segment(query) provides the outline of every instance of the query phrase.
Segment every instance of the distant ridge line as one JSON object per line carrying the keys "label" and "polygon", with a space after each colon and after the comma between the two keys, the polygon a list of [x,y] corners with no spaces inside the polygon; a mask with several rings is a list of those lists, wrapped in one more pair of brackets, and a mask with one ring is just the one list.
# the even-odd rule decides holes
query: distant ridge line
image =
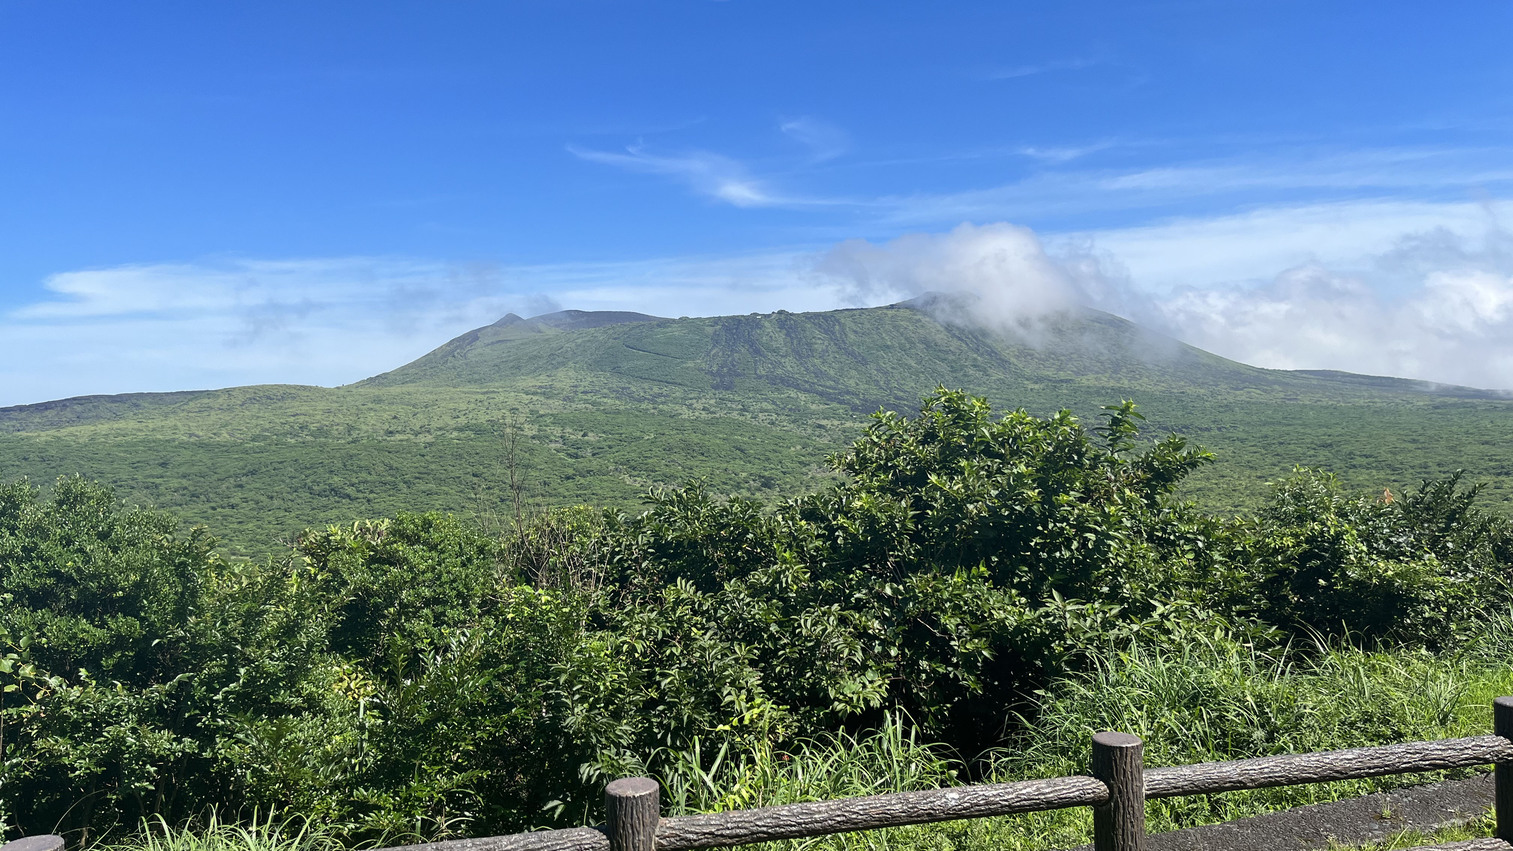
{"label": "distant ridge line", "polygon": [[1513,390],[1486,389],[1466,386],[1445,384],[1424,380],[1354,373],[1340,370],[1314,369],[1285,370],[1295,374],[1336,382],[1377,389],[1423,393],[1473,399],[1505,399],[1513,397]]}
{"label": "distant ridge line", "polygon": [[540,315],[527,319],[522,319],[512,312],[495,324],[500,326],[517,323],[507,321],[512,318],[520,323],[541,325],[563,330],[570,330],[603,327],[611,325],[644,322],[661,321],[667,318],[630,311],[586,311],[568,309]]}

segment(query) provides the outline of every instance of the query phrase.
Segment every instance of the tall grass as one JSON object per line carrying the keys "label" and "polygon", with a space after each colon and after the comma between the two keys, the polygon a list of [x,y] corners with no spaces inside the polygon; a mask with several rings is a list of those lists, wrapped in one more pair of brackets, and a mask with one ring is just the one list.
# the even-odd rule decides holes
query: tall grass
{"label": "tall grass", "polygon": [[[1489,733],[1492,697],[1513,693],[1513,618],[1456,654],[1438,656],[1419,651],[1370,652],[1347,646],[1317,646],[1267,653],[1223,637],[1173,646],[1134,645],[1106,653],[1089,672],[1054,682],[1041,696],[1041,710],[1009,746],[988,755],[991,779],[1005,781],[1086,773],[1090,736],[1098,730],[1116,729],[1142,736],[1148,766],[1171,765]],[[662,779],[673,813],[703,812],[946,786],[957,782],[961,767],[911,736],[903,719],[891,716],[877,732],[861,736],[834,735],[808,741],[786,753],[761,750],[737,757],[722,753],[703,769],[701,754],[691,753]],[[809,849],[954,851],[967,848],[1038,849],[1071,847],[1091,841],[1091,811],[1078,809],[928,825],[775,843],[767,851]],[[1152,801],[1148,807],[1148,830],[1155,832],[1228,821],[1286,807],[1339,799],[1471,772],[1465,770]]]}
{"label": "tall grass", "polygon": [[[1513,692],[1513,668],[1483,645],[1440,658],[1423,651],[1369,652],[1345,645],[1266,654],[1236,642],[1221,639],[1160,648],[1134,647],[1108,655],[1088,674],[1059,681],[1046,693],[1041,712],[1020,737],[1017,746],[996,755],[995,775],[1002,777],[1054,776],[1085,771],[1089,737],[1098,730],[1115,729],[1133,733],[1144,739],[1147,766],[1172,765],[1490,733],[1492,697]],[[1153,831],[1232,820],[1275,809],[1339,799],[1439,778],[1469,775],[1464,771],[1379,778],[1153,801],[1148,808],[1148,824]]]}
{"label": "tall grass", "polygon": [[[710,768],[700,768],[700,753],[691,752],[660,779],[667,794],[665,813],[675,815],[944,787],[958,784],[958,766],[912,734],[906,718],[891,713],[876,731],[860,736],[838,733],[807,740],[787,752],[761,748],[755,753],[734,758],[724,753],[717,754]],[[949,822],[779,842],[752,847],[772,851],[797,851],[801,849],[851,849],[949,851],[960,848],[1028,848],[1045,846],[1025,843],[1024,821],[1016,825],[1002,819]],[[1080,825],[1070,830],[1060,829],[1055,835],[1081,841]]]}
{"label": "tall grass", "polygon": [[203,821],[177,826],[171,825],[160,818],[147,820],[134,836],[106,844],[95,846],[95,851],[339,851],[343,846],[326,831],[301,817],[254,813],[250,820],[242,821],[224,821],[213,811]]}
{"label": "tall grass", "polygon": [[903,716],[889,713],[879,729],[861,737],[839,732],[811,739],[788,751],[775,750],[770,744],[758,744],[751,752],[733,755],[723,748],[706,762],[698,744],[688,752],[677,755],[672,768],[661,777],[666,808],[673,813],[710,812],[940,787],[956,784],[957,770],[937,749],[919,741]]}

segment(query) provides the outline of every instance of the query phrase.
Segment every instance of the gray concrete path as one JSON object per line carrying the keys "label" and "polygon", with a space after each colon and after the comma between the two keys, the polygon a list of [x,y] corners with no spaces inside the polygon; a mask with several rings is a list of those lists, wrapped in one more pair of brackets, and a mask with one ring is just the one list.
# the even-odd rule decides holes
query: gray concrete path
{"label": "gray concrete path", "polygon": [[[1487,812],[1493,804],[1492,775],[1482,775],[1466,780],[1448,781],[1271,813],[1232,822],[1151,835],[1147,839],[1147,851],[1302,851],[1328,848],[1332,841],[1347,845],[1386,840],[1406,830],[1426,832],[1475,820]],[[1075,851],[1091,851],[1091,844]]]}

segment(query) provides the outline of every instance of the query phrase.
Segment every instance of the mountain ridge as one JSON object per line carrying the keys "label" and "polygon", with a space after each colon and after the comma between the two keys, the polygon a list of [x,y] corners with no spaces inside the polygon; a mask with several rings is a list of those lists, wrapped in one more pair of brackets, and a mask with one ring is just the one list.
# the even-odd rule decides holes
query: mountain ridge
{"label": "mountain ridge", "polygon": [[411,510],[449,510],[484,517],[515,498],[506,485],[512,463],[537,507],[585,502],[634,510],[646,488],[703,478],[714,492],[772,498],[804,492],[833,474],[821,461],[857,437],[869,414],[881,408],[910,412],[938,384],[985,396],[998,408],[1045,414],[1067,407],[1094,425],[1104,406],[1133,398],[1148,418],[1149,433],[1177,432],[1217,450],[1221,463],[1193,477],[1191,495],[1237,511],[1261,502],[1268,482],[1298,464],[1335,468],[1351,482],[1398,489],[1463,466],[1489,483],[1488,494],[1513,506],[1513,467],[1500,442],[1513,401],[1493,394],[1377,377],[1267,370],[1226,359],[1150,332],[1118,316],[1091,311],[1047,317],[1005,333],[935,318],[925,302],[833,311],[671,319],[630,312],[560,311],[526,319],[513,314],[459,335],[416,360],[342,388],[260,385],[201,391],[85,397],[0,409],[0,473],[43,481],[75,472],[116,485],[125,499],[169,508],[224,535],[235,552],[258,552],[302,527]]}
{"label": "mountain ridge", "polygon": [[[850,313],[903,310],[931,318],[966,350],[989,360],[992,368],[1012,372],[1020,361],[1031,361],[1044,371],[1047,359],[1039,354],[1091,347],[1103,349],[1107,357],[1091,359],[1082,372],[1109,375],[1135,363],[1158,369],[1196,366],[1203,370],[1222,369],[1237,377],[1243,373],[1263,385],[1298,378],[1334,386],[1470,398],[1505,398],[1499,391],[1328,370],[1276,370],[1253,366],[1212,354],[1109,313],[1086,308],[1047,317],[1004,331],[942,317],[960,309],[960,304],[941,310],[946,299],[936,293],[881,307],[798,313],[789,312],[672,319],[630,312],[563,311],[525,319],[511,313],[494,324],[466,332],[414,361],[359,382],[365,385],[390,385],[451,379],[464,383],[488,383],[488,370],[459,367],[455,359],[488,358],[482,352],[493,346],[546,336],[554,331],[617,328],[604,341],[610,349],[617,344],[630,352],[629,362],[610,371],[635,371],[642,355],[696,362],[699,370],[708,373],[710,390],[731,390],[745,373],[738,364],[741,346],[751,355],[751,328],[759,323],[816,322]],[[845,346],[839,324],[829,327],[836,344],[826,355],[846,357],[860,366],[867,360]],[[805,382],[789,377],[789,382],[805,392],[823,392],[821,382]],[[656,324],[685,333],[637,329],[626,332],[618,326]],[[547,362],[563,348],[549,345],[530,350]],[[516,371],[522,367],[516,359],[499,355],[499,366]],[[790,333],[789,343],[811,349],[814,341],[795,340]],[[648,335],[658,337],[650,345],[637,344]],[[711,350],[701,354],[694,350],[707,342]],[[998,344],[1018,338],[1008,349]],[[785,378],[768,374],[767,379],[781,382]],[[691,380],[693,375],[684,370],[682,378]]]}

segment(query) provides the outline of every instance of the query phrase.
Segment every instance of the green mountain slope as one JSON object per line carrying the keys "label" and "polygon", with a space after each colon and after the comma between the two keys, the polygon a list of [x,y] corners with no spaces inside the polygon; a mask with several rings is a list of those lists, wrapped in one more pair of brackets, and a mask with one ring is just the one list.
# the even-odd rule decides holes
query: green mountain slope
{"label": "green mountain slope", "polygon": [[1513,401],[1479,391],[1336,373],[1307,374],[1251,368],[1152,334],[1120,318],[1089,311],[1006,333],[935,321],[928,301],[882,308],[683,319],[570,311],[525,320],[515,315],[460,336],[410,364],[347,387],[258,386],[182,393],[89,397],[0,410],[0,476],[45,481],[73,471],[117,485],[122,497],[171,509],[209,526],[239,553],[264,552],[300,528],[411,509],[442,509],[495,517],[509,514],[510,435],[516,436],[513,466],[530,504],[541,506],[588,502],[634,509],[644,488],[703,476],[715,491],[770,497],[814,488],[827,473],[822,458],[854,438],[867,414],[881,406],[909,410],[938,383],[988,396],[998,406],[1047,413],[1065,406],[1088,418],[1125,397],[1137,400],[1155,432],[1178,431],[1218,452],[1221,462],[1194,479],[1191,494],[1215,507],[1245,509],[1265,497],[1264,484],[1299,464],[1328,467],[1358,486],[1401,488],[1460,467],[1488,484],[1494,503],[1513,500],[1513,459],[1501,444]]}
{"label": "green mountain slope", "polygon": [[806,314],[784,313],[673,320],[648,317],[603,324],[592,332],[567,333],[545,325],[530,331],[531,322],[505,322],[463,335],[413,363],[363,382],[366,387],[486,385],[561,372],[566,367],[700,391],[728,391],[758,396],[783,388],[868,412],[881,404],[913,404],[925,389],[954,377],[1005,388],[1074,381],[1180,388],[1221,383],[1320,389],[1328,385],[1287,373],[1254,369],[1148,333],[1120,318],[1093,311],[1062,318],[1030,331],[1007,334],[935,321],[928,312],[907,305]]}

